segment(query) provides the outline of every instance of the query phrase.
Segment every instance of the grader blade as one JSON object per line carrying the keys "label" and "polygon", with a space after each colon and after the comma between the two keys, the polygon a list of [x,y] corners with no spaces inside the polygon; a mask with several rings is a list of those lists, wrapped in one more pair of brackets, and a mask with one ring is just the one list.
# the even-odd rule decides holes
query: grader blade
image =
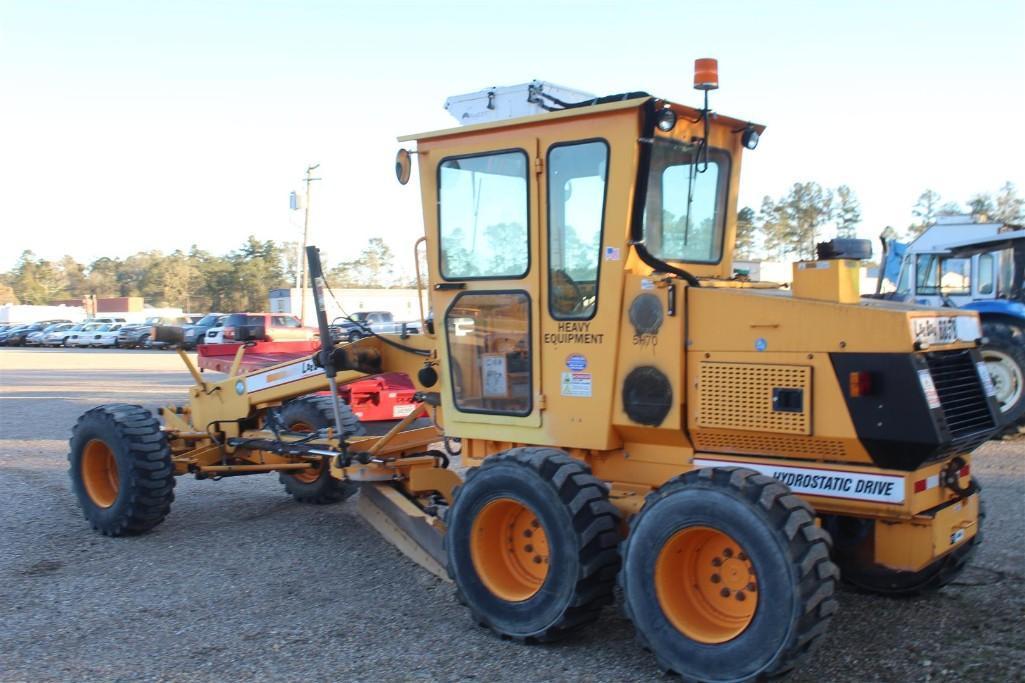
{"label": "grader blade", "polygon": [[357,509],[363,518],[388,541],[409,558],[439,578],[450,581],[446,569],[445,552],[443,546],[443,529],[437,519],[426,514],[388,484],[362,485],[357,502]]}

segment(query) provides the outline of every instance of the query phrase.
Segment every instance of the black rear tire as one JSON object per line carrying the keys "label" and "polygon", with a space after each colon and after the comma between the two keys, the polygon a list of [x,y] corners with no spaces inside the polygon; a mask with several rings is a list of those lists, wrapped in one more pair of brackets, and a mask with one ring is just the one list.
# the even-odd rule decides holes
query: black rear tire
{"label": "black rear tire", "polygon": [[[338,480],[331,476],[328,459],[324,458],[314,479],[312,473],[295,475],[282,472],[279,476],[279,481],[283,484],[286,491],[298,502],[315,504],[327,504],[341,502],[356,492],[357,488],[354,484]],[[287,403],[281,408],[280,416],[285,427],[291,431],[310,431],[334,426],[333,402],[330,396],[313,395],[298,398]],[[362,425],[344,402],[340,406],[343,424],[343,437],[361,435],[365,433]]]}
{"label": "black rear tire", "polygon": [[[554,448],[521,447],[487,458],[481,466],[468,471],[465,483],[456,489],[446,520],[448,527],[444,540],[447,556],[448,572],[456,586],[458,600],[468,607],[475,622],[499,635],[523,641],[552,641],[597,619],[603,606],[612,603],[616,572],[619,568],[619,514],[608,500],[606,488],[591,473],[587,465]],[[472,541],[475,525],[488,505],[509,503],[522,506],[533,518],[533,538],[524,529],[523,538],[515,537],[510,527],[509,544],[543,543],[546,550],[533,561],[548,566],[543,579],[535,576],[536,588],[522,599],[504,599],[486,583],[496,577],[473,558],[474,548],[483,553],[482,540]],[[482,526],[477,529],[478,539],[484,539]]]}
{"label": "black rear tire", "polygon": [[[171,452],[159,421],[147,410],[138,405],[112,404],[93,408],[79,418],[70,440],[69,471],[72,487],[85,516],[94,529],[108,536],[119,536],[145,532],[160,524],[169,512],[175,483]],[[104,469],[104,461],[110,471],[105,478],[96,474]]]}
{"label": "black rear tire", "polygon": [[991,372],[992,380],[997,391],[1001,422],[1005,432],[1015,433],[1020,425],[1025,425],[1025,343],[1023,334],[1021,329],[1004,322],[989,320],[983,322],[983,333],[988,342],[980,348],[980,353]]}
{"label": "black rear tire", "polygon": [[[837,606],[834,595],[838,572],[829,555],[829,535],[816,526],[813,510],[778,480],[741,468],[698,469],[676,478],[648,496],[640,513],[633,518],[623,552],[623,568],[620,578],[626,612],[636,628],[639,641],[653,652],[661,670],[675,672],[688,681],[750,681],[781,675],[792,669],[821,642]],[[727,614],[731,609],[757,599],[746,615]],[[677,568],[693,567],[693,583],[685,582],[684,572],[666,571],[666,567]],[[680,548],[679,542],[690,534],[696,539],[691,547]],[[720,550],[723,536],[739,549]],[[710,563],[705,550],[715,550]]]}

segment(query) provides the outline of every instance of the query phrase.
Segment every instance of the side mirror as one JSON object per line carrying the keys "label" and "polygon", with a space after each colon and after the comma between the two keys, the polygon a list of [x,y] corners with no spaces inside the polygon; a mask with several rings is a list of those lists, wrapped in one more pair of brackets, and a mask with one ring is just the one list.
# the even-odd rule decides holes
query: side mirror
{"label": "side mirror", "polygon": [[407,184],[410,178],[411,172],[411,156],[409,151],[405,149],[401,149],[396,153],[395,168],[396,178],[401,185]]}

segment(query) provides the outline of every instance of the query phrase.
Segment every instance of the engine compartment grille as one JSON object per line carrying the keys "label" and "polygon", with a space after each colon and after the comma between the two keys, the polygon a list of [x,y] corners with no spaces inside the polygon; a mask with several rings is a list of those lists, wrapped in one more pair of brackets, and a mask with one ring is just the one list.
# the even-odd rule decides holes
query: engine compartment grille
{"label": "engine compartment grille", "polygon": [[962,450],[973,448],[987,439],[996,426],[972,355],[969,350],[932,352],[924,354],[940,400],[943,418],[951,435],[955,449]]}

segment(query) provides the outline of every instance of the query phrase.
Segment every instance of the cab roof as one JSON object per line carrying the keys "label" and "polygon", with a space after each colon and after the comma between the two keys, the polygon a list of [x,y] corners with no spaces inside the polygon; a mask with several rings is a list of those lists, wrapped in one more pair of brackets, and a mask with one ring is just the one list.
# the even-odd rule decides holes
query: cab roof
{"label": "cab roof", "polygon": [[[588,116],[614,111],[630,109],[639,109],[651,100],[671,105],[673,109],[687,117],[700,118],[701,110],[689,106],[663,100],[647,95],[642,95],[622,100],[570,107],[552,112],[437,130],[401,136],[396,139],[400,142],[418,141],[460,136],[485,131],[527,125],[559,119]],[[718,114],[713,111],[711,115],[712,122],[724,124],[733,127],[744,127],[750,125],[761,134],[765,129],[764,125],[755,123]]]}

